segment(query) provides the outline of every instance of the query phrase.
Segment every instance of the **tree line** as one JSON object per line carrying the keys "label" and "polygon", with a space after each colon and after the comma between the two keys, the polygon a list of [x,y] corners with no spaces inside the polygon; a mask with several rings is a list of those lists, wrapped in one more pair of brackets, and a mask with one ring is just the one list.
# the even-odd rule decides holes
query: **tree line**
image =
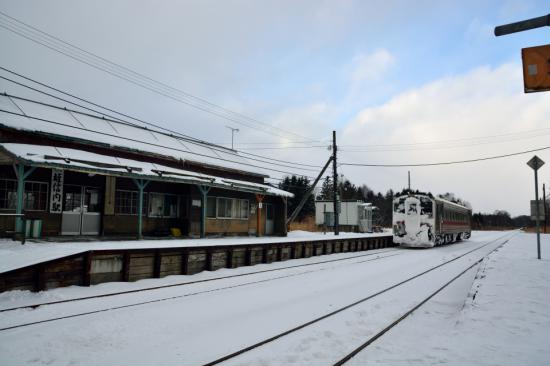
{"label": "tree line", "polygon": [[[385,192],[375,192],[365,184],[356,185],[343,176],[338,182],[338,191],[341,200],[359,200],[370,203],[378,209],[375,217],[376,225],[391,227],[392,223],[392,208],[393,198],[396,193],[391,189]],[[534,222],[526,215],[512,217],[507,211],[499,210],[492,213],[485,213],[477,212],[472,215],[472,229],[497,228],[513,228],[534,226]],[[278,184],[279,188],[294,194],[294,198],[288,199],[287,211],[289,216],[294,211],[310,187],[312,183],[307,177],[299,176],[287,176]],[[322,182],[319,192],[309,197],[297,217],[296,221],[302,221],[307,217],[315,215],[315,200],[333,200],[333,178],[327,175]],[[445,199],[471,208],[470,203],[448,192],[437,196]],[[409,190],[404,190],[396,194],[405,193]]]}

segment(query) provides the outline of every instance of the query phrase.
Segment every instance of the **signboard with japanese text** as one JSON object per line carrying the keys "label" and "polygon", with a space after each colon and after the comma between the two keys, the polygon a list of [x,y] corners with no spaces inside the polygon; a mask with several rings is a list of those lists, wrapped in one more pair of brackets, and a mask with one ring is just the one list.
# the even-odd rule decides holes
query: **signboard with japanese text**
{"label": "signboard with japanese text", "polygon": [[64,171],[57,169],[52,169],[51,187],[50,198],[50,213],[61,213],[62,211],[63,185],[64,179]]}

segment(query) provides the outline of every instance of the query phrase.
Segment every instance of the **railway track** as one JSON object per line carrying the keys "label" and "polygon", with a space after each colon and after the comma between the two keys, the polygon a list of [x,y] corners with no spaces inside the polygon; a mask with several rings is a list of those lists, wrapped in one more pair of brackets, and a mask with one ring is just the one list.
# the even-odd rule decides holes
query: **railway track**
{"label": "railway track", "polygon": [[[263,283],[285,278],[294,277],[307,274],[331,269],[335,267],[325,267],[291,274],[238,284],[200,291],[179,295],[144,301],[94,310],[85,312],[24,323],[14,325],[0,328],[0,332],[3,331],[67,319],[110,311],[165,301],[173,300],[202,294],[215,292],[249,285]],[[358,264],[400,255],[402,253],[397,249],[381,252],[331,260],[319,262],[261,271],[251,273],[221,277],[216,278],[217,280],[260,273],[271,272],[285,269],[309,266],[341,261],[345,260],[371,256],[379,254],[377,257],[352,262],[351,264]],[[70,302],[94,299],[109,296],[119,295],[137,292],[146,291],[144,289],[133,291],[128,291],[114,294],[95,296],[91,296],[83,298],[64,300],[41,304],[53,305]],[[4,312],[25,309],[35,309],[39,306],[33,305],[18,307],[3,310]],[[211,281],[215,279],[209,279],[179,284],[182,285]],[[159,286],[151,289],[159,289],[169,287],[173,287],[176,285],[168,285],[166,286]],[[385,255],[380,255],[388,252],[398,252]]]}
{"label": "railway track", "polygon": [[389,248],[386,250],[382,250],[372,253],[363,254],[346,257],[296,265],[287,266],[238,274],[184,282],[135,289],[87,296],[75,298],[52,301],[19,306],[15,307],[0,309],[0,313],[24,309],[35,309],[43,306],[74,302],[100,298],[110,297],[142,292],[164,289],[168,288],[186,286],[195,284],[227,279],[247,276],[264,273],[273,272],[284,270],[318,265],[327,263],[344,261],[381,254],[389,252],[395,252],[401,250],[398,248]]}
{"label": "railway track", "polygon": [[262,346],[289,335],[307,327],[325,320],[385,293],[427,274],[458,260],[485,247],[505,238],[500,244],[490,252],[469,266],[463,271],[432,293],[421,302],[408,311],[381,331],[374,335],[350,352],[334,365],[343,365],[352,358],[406,318],[440,292],[446,287],[466,273],[472,268],[480,263],[490,254],[509,241],[509,239],[517,233],[515,230],[512,234],[508,233],[498,238],[489,241],[474,249],[468,251],[454,258],[432,267],[395,284],[338,309],[292,328],[266,339],[206,363],[202,366],[213,366],[235,358]]}
{"label": "railway track", "polygon": [[335,366],[339,366],[343,365],[349,361],[355,356],[365,349],[389,331],[398,325],[413,313],[424,305],[430,300],[454,282],[463,276],[472,269],[482,263],[487,257],[489,255],[497,250],[509,241],[507,240],[483,257],[476,261],[430,294],[420,302],[402,315],[386,327],[365,341],[359,346],[355,348],[340,360],[333,365]]}

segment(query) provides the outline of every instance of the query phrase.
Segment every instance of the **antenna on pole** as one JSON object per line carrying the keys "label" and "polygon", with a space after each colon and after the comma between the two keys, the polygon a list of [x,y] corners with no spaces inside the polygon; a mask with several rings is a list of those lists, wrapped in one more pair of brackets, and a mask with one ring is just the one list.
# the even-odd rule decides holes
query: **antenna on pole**
{"label": "antenna on pole", "polygon": [[231,130],[231,149],[234,150],[234,134],[235,132],[239,132],[239,130],[238,128],[234,128],[226,125],[226,129],[227,128]]}

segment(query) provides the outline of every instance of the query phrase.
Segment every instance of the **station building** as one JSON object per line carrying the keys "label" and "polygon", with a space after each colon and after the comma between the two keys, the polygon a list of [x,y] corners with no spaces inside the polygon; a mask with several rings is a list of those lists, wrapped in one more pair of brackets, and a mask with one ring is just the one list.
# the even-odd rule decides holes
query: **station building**
{"label": "station building", "polygon": [[71,109],[5,94],[0,96],[0,235],[11,235],[25,230],[25,220],[42,220],[40,236],[85,236],[124,237],[165,236],[178,231],[188,237],[203,237],[211,235],[286,235],[287,198],[293,195],[267,184],[262,164],[244,157],[236,151],[141,124],[127,122],[77,108]]}

